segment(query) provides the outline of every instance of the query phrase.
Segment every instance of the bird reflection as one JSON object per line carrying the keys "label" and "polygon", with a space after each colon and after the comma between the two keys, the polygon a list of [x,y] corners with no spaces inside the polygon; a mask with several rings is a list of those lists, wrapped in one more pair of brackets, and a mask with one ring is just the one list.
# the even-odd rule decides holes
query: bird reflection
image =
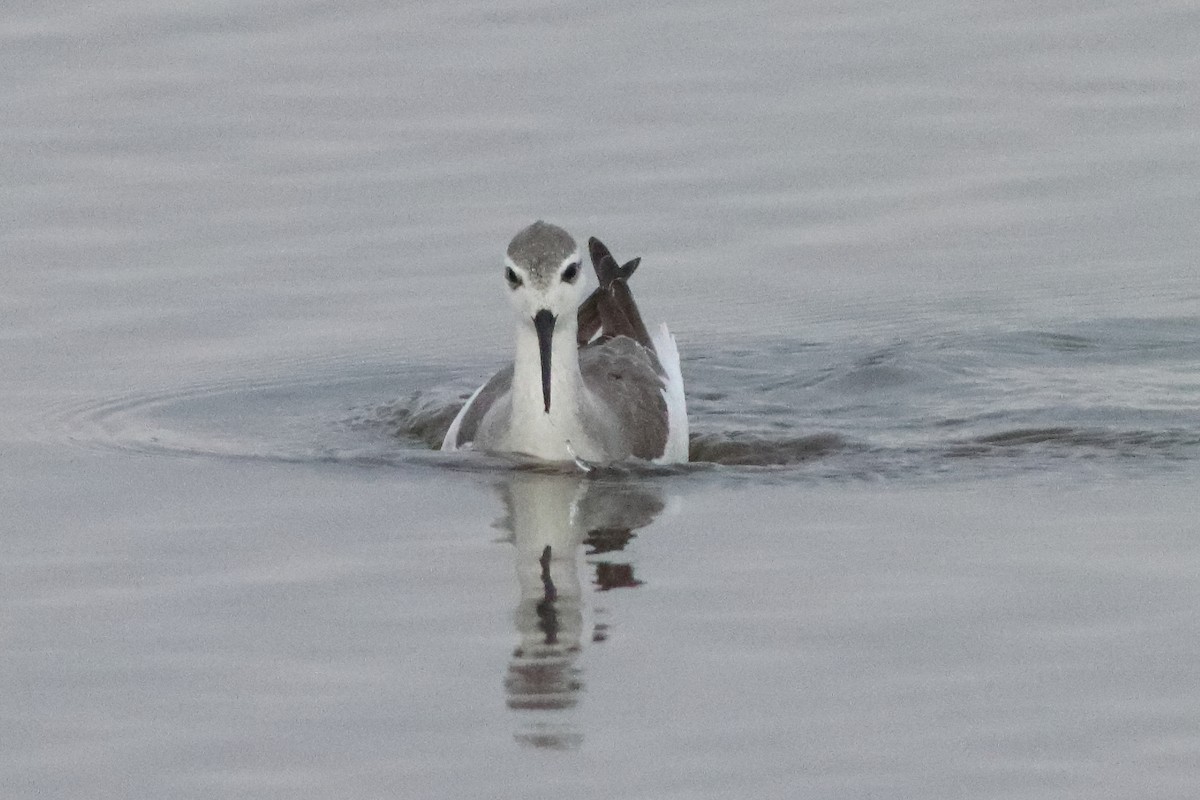
{"label": "bird reflection", "polygon": [[[520,471],[507,474],[497,487],[507,514],[496,525],[509,532],[515,550],[520,599],[514,616],[519,642],[512,655],[504,684],[509,708],[530,711],[561,711],[577,705],[584,685],[578,659],[584,638],[584,607],[577,555],[581,546],[586,546],[587,561],[593,568],[596,591],[639,586],[632,564],[617,560],[636,530],[651,523],[664,506],[656,487],[584,475]],[[577,746],[580,736],[570,730],[544,723],[517,738],[526,745],[559,749]],[[595,623],[588,638],[597,643],[609,636],[608,625]]]}

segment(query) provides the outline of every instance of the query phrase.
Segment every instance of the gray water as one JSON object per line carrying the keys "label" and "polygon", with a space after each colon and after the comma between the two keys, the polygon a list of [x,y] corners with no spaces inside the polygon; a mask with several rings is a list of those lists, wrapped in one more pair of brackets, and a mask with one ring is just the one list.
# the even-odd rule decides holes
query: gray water
{"label": "gray water", "polygon": [[[16,798],[309,797],[820,797],[825,798],[1194,797],[1200,781],[1200,501],[1200,149],[1200,13],[1190,4],[1019,3],[971,10],[937,2],[567,7],[559,4],[173,4],[119,0],[93,4],[29,3],[0,12],[0,493],[0,796]],[[632,286],[649,321],[667,320],[680,342],[693,431],[691,465],[668,469],[633,466],[583,475],[431,450],[461,397],[511,355],[499,255],[514,231],[540,216],[644,260]]]}

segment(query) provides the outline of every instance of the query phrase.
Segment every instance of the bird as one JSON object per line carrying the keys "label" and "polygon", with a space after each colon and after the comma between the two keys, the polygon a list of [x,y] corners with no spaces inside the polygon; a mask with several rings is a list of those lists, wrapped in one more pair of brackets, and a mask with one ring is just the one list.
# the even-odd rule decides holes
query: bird
{"label": "bird", "polygon": [[573,462],[586,468],[634,459],[663,464],[687,462],[689,441],[686,402],[677,344],[665,323],[649,334],[627,284],[641,259],[619,266],[606,246],[596,238],[589,238],[588,249],[599,286],[583,299],[585,281],[578,245],[564,228],[539,220],[518,232],[507,247],[503,273],[505,289],[515,314],[515,356],[512,364],[502,369],[472,393],[451,424],[441,444],[444,451],[472,449],[551,462]]}

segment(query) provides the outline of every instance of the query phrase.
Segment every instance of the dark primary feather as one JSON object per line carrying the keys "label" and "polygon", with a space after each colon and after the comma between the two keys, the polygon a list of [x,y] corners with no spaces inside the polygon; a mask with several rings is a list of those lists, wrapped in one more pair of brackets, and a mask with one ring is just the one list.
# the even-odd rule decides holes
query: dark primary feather
{"label": "dark primary feather", "polygon": [[595,237],[591,237],[588,242],[589,252],[600,288],[606,288],[615,280],[619,278],[626,280],[630,279],[640,262],[640,257],[633,259],[620,267],[607,247]]}
{"label": "dark primary feather", "polygon": [[640,264],[640,256],[620,267],[607,247],[594,236],[589,241],[589,252],[598,281],[598,286],[580,306],[578,313],[577,342],[582,346],[589,343],[598,333],[602,339],[620,336],[627,336],[653,351],[653,345],[626,283]]}

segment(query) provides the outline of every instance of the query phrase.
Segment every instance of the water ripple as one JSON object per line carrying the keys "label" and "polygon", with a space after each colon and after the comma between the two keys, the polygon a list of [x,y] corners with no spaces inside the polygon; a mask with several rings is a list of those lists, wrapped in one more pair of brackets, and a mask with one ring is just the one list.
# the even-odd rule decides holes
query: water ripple
{"label": "water ripple", "polygon": [[[759,479],[766,473],[803,479],[897,479],[1063,469],[1067,463],[1138,463],[1141,468],[1173,468],[1200,455],[1200,389],[1193,377],[1200,358],[1200,337],[1179,321],[1120,322],[1082,331],[951,334],[901,341],[818,343],[775,340],[754,347],[693,353],[684,363],[692,431],[689,465],[675,469],[626,464],[613,471],[656,474],[705,473]],[[509,460],[434,452],[478,376],[454,375],[441,366],[392,364],[348,358],[288,362],[260,372],[260,378],[192,383],[172,390],[141,392],[65,405],[45,412],[32,435],[82,446],[172,455],[275,460],[279,462],[463,470],[529,467]]]}

